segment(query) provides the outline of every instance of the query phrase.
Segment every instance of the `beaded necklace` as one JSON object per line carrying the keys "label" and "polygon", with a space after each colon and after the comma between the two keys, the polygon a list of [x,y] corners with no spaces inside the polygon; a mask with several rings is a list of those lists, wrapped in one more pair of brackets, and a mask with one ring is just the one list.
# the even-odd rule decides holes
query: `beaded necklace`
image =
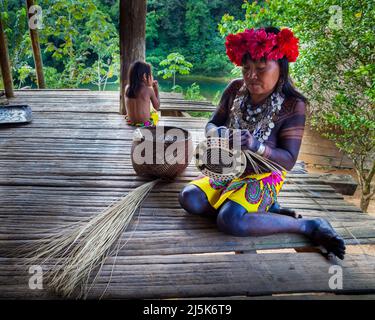
{"label": "beaded necklace", "polygon": [[247,129],[256,137],[258,141],[262,143],[270,137],[272,130],[275,126],[275,122],[285,97],[281,90],[282,88],[282,83],[279,83],[276,89],[270,96],[268,96],[264,103],[254,107],[251,103],[251,98],[245,84],[239,90],[233,102],[232,108],[230,110],[230,114],[228,127],[235,129]]}

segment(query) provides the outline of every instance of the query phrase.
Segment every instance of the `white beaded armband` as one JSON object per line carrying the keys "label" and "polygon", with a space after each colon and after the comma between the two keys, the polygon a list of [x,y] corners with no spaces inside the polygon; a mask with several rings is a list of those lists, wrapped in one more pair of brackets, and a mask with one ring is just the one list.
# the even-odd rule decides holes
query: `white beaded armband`
{"label": "white beaded armband", "polygon": [[256,152],[257,154],[262,155],[263,155],[265,151],[265,147],[266,148],[264,144],[261,143],[259,146],[258,150]]}

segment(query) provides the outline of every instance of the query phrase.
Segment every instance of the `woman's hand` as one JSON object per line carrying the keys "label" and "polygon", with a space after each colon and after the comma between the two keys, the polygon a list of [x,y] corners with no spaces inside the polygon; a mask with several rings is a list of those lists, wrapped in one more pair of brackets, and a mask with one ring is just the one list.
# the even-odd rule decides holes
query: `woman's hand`
{"label": "woman's hand", "polygon": [[[240,133],[240,137],[236,136],[236,138],[240,138],[240,141],[241,149],[247,149],[252,151],[255,152],[259,149],[260,143],[246,128],[245,130],[241,130]],[[234,134],[237,135],[239,132],[237,133],[232,132],[229,136],[230,141],[233,141],[234,135]]]}
{"label": "woman's hand", "polygon": [[224,138],[229,136],[229,129],[225,126],[221,126],[213,128],[208,131],[206,136],[209,137],[215,137]]}

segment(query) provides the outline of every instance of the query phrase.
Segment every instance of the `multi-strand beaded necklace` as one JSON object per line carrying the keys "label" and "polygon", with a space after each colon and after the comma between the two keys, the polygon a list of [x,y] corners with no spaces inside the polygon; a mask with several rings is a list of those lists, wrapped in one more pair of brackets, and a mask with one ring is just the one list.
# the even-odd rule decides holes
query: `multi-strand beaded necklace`
{"label": "multi-strand beaded necklace", "polygon": [[239,91],[233,103],[233,105],[230,111],[229,122],[228,127],[235,129],[247,129],[256,137],[258,141],[262,143],[270,137],[272,130],[275,126],[275,122],[277,118],[277,115],[281,109],[282,104],[285,98],[281,91],[281,85],[278,85],[277,89],[268,97],[263,104],[255,106],[251,103],[251,98],[245,84],[244,84]]}

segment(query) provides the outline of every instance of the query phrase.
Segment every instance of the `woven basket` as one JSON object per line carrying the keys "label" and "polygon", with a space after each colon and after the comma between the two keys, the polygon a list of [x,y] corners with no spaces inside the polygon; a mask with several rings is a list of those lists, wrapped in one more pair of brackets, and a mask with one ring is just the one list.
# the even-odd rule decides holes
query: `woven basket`
{"label": "woven basket", "polygon": [[[186,130],[181,128],[170,126],[156,126],[136,129],[134,133],[131,151],[131,156],[132,166],[138,175],[169,180],[173,179],[182,173],[189,164],[192,158],[193,150],[193,146],[191,134]],[[148,160],[145,164],[142,160],[144,156]],[[139,152],[142,148],[143,152]]]}

